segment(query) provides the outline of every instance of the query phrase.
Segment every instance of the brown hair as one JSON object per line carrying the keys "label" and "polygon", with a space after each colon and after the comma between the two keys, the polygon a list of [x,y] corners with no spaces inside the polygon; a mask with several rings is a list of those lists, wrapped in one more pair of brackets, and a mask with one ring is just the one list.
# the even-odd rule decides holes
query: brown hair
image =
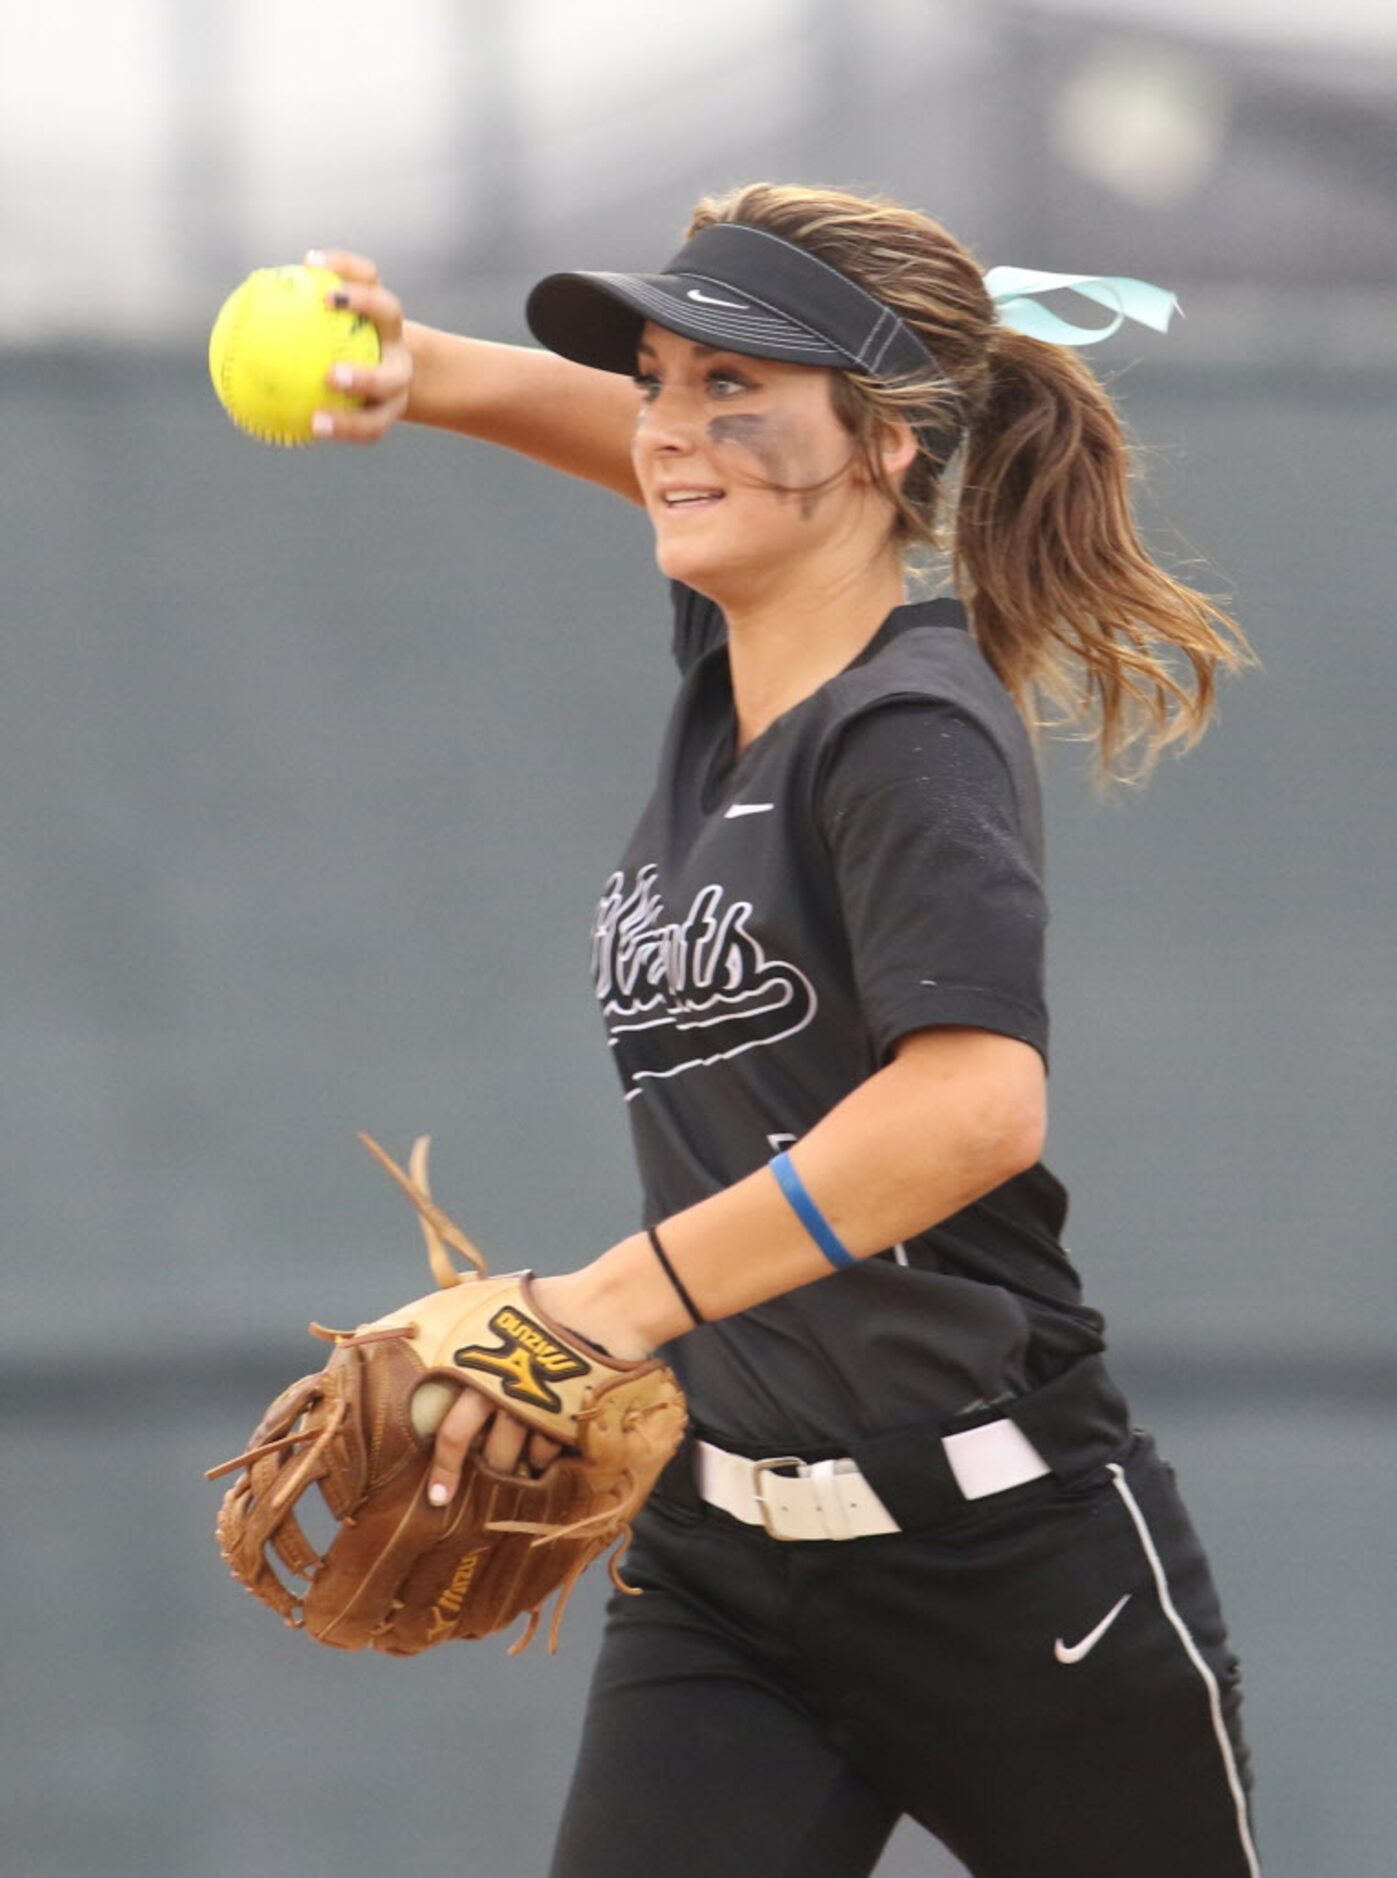
{"label": "brown hair", "polygon": [[[758,183],[698,204],[688,234],[722,220],[763,228],[809,249],[897,311],[932,352],[941,375],[887,385],[852,371],[833,375],[834,408],[863,448],[870,471],[892,506],[894,534],[909,554],[919,548],[946,551],[978,643],[1032,730],[1088,725],[1074,735],[1096,743],[1098,779],[1143,781],[1168,745],[1194,746],[1216,711],[1216,672],[1258,663],[1239,625],[1211,599],[1173,578],[1144,550],[1130,510],[1133,456],[1110,396],[1074,352],[999,326],[977,262],[939,223],[897,204],[831,190]],[[943,516],[943,462],[924,446],[898,485],[889,478],[873,445],[889,416],[926,426],[965,424],[962,466],[947,542]]]}

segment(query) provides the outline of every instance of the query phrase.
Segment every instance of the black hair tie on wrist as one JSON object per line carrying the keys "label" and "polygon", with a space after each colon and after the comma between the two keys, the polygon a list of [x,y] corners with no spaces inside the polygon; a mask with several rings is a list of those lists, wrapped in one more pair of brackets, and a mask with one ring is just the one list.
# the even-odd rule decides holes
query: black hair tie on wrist
{"label": "black hair tie on wrist", "polygon": [[655,1228],[651,1226],[646,1228],[650,1243],[661,1266],[695,1326],[706,1321],[695,1305],[673,1266],[662,1245]]}

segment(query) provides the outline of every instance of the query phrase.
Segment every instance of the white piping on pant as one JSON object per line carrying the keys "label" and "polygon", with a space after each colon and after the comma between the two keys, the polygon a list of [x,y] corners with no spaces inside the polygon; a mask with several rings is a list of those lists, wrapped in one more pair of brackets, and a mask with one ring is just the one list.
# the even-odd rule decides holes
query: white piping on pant
{"label": "white piping on pant", "polygon": [[1172,1600],[1163,1566],[1140,1508],[1125,1481],[1123,1468],[1112,1462],[1108,1468],[1116,1490],[1128,1512],[1149,1562],[1161,1606],[1168,1621],[1179,1637],[1191,1662],[1206,1686],[1212,1722],[1235,1807],[1239,1834],[1251,1878],[1260,1878],[1260,1866],[1249,1828],[1246,1800],[1231,1742],[1222,1713],[1220,1693],[1216,1677],[1198,1649]]}

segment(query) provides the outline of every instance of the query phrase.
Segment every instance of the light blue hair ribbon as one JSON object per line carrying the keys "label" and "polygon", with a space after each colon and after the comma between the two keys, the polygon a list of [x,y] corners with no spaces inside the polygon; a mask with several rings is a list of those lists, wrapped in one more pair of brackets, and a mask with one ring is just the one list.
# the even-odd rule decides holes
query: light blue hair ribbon
{"label": "light blue hair ribbon", "polygon": [[[1173,313],[1179,309],[1177,296],[1162,288],[1133,278],[1051,273],[1012,267],[995,267],[984,274],[985,285],[996,306],[999,323],[1035,339],[1077,347],[1099,342],[1113,335],[1128,318],[1162,333],[1167,331]],[[1074,324],[1039,304],[1037,296],[1066,287],[1115,313],[1113,321],[1102,328],[1085,328]]]}

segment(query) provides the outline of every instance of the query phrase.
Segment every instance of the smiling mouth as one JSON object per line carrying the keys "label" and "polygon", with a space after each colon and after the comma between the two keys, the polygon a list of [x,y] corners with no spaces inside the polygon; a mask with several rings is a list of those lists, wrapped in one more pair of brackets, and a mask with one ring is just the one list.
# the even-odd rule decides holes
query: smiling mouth
{"label": "smiling mouth", "polygon": [[690,512],[710,508],[724,499],[723,492],[712,490],[675,490],[663,492],[660,498],[661,506],[668,512]]}

